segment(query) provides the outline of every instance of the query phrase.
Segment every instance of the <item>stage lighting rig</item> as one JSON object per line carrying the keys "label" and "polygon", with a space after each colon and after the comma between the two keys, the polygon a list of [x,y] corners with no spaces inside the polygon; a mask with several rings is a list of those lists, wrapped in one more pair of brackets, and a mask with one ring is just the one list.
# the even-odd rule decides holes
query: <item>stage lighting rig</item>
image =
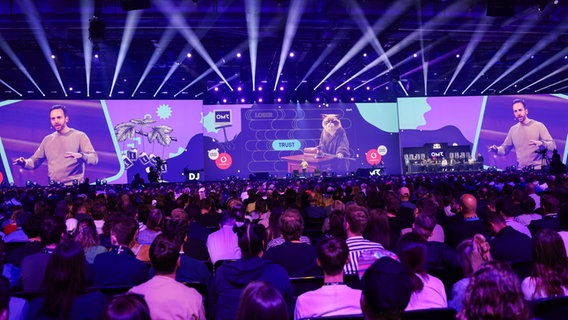
{"label": "stage lighting rig", "polygon": [[89,26],[89,40],[94,44],[100,43],[104,41],[106,37],[106,26],[104,21],[101,17],[95,16],[94,16],[88,21],[90,21]]}

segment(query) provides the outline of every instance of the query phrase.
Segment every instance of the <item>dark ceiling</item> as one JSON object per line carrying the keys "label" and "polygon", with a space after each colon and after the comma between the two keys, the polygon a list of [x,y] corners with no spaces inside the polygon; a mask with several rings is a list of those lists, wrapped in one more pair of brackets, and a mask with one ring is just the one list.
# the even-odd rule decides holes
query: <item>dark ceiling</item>
{"label": "dark ceiling", "polygon": [[[317,97],[377,101],[395,101],[396,97],[454,95],[556,93],[568,93],[568,8],[566,0],[503,0],[427,1],[327,0],[153,0],[149,7],[141,10],[124,11],[119,0],[0,0],[0,99],[58,99],[66,97],[62,86],[70,99],[108,99],[112,87],[112,98],[133,98],[146,99],[159,98],[203,99],[208,104],[227,98],[231,104],[244,98],[247,103],[262,96],[267,103],[279,97],[285,100],[312,101]],[[84,43],[92,44],[83,38],[82,9],[88,17],[97,16],[106,26],[104,40],[96,42],[95,50],[100,56],[91,63],[90,87],[87,91]],[[263,86],[263,91],[252,92],[252,82],[249,35],[246,10],[248,3],[258,3],[258,49],[255,78],[256,87]],[[295,57],[287,56],[274,92],[286,30],[294,20],[300,21],[289,49]],[[500,5],[516,2],[514,16],[487,17],[488,1]],[[135,32],[113,87],[112,86],[125,30]],[[467,57],[467,47],[474,49],[452,84],[448,86],[461,60]],[[134,27],[124,28],[129,14],[139,14],[140,19]],[[156,49],[159,57],[149,69],[147,76],[136,89]],[[234,91],[229,88],[207,62],[210,57]],[[166,31],[174,31],[170,42],[164,45],[160,40]],[[366,32],[376,40],[358,44]],[[199,50],[200,44],[187,42],[194,34],[205,51]],[[351,57],[330,74],[347,53]],[[387,53],[388,61],[378,60],[382,49]],[[54,53],[55,59],[47,58],[45,53]],[[48,46],[41,48],[45,36]],[[503,74],[503,79],[488,87]],[[128,0],[136,4],[145,0]],[[365,66],[369,69],[357,75]]]}

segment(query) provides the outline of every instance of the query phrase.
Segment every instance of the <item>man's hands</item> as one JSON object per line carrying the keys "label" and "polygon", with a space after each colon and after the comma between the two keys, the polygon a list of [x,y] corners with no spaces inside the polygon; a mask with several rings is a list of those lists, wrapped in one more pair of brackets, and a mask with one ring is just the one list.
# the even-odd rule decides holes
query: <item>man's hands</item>
{"label": "man's hands", "polygon": [[20,157],[18,158],[13,161],[13,165],[17,165],[24,166],[25,164],[26,163],[24,158],[22,157]]}
{"label": "man's hands", "polygon": [[542,146],[543,144],[543,142],[539,140],[529,140],[529,145],[534,145],[538,147]]}
{"label": "man's hands", "polygon": [[491,152],[497,152],[498,150],[498,146],[494,145],[493,145],[489,147],[488,151]]}

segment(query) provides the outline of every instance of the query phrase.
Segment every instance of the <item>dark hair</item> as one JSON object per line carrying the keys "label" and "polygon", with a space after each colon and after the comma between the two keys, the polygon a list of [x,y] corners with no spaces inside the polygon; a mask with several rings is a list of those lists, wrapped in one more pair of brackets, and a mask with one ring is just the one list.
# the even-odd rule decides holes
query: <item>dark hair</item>
{"label": "dark hair", "polygon": [[55,110],[59,109],[63,111],[64,115],[65,116],[69,115],[68,114],[66,106],[60,105],[52,105],[54,106],[50,107],[50,113],[54,110]]}
{"label": "dark hair", "polygon": [[54,252],[50,255],[41,287],[45,295],[45,299],[39,313],[54,318],[69,318],[69,314],[75,297],[82,294],[86,291],[85,268],[86,261],[83,249],[79,243],[72,241],[65,241],[57,246]]}
{"label": "dark hair", "polygon": [[180,250],[182,244],[175,235],[162,233],[155,238],[150,248],[150,260],[157,274],[170,274],[174,272],[176,268]]}
{"label": "dark hair", "polygon": [[366,229],[363,234],[364,238],[371,241],[379,243],[387,249],[390,245],[390,223],[388,218],[388,214],[382,209],[371,209],[369,212],[369,218]]}
{"label": "dark hair", "polygon": [[547,297],[560,296],[564,295],[563,287],[568,287],[568,259],[566,259],[566,252],[565,245],[561,237],[556,231],[549,229],[541,229],[534,235],[532,249],[533,265],[532,276],[536,282],[535,290],[533,297],[540,292],[542,297]]}
{"label": "dark hair", "polygon": [[366,227],[368,222],[368,211],[363,207],[356,205],[351,205],[346,208],[345,213],[345,219],[348,224],[351,231],[355,234],[362,234]]}
{"label": "dark hair", "polygon": [[73,237],[73,239],[81,245],[85,249],[95,246],[99,244],[99,240],[96,228],[94,221],[90,218],[86,218],[79,221]]}
{"label": "dark hair", "polygon": [[524,106],[522,107],[526,109],[526,104],[524,99],[517,98],[519,99],[515,99],[512,101],[512,105],[517,104],[515,103],[520,103]]}
{"label": "dark hair", "polygon": [[264,226],[257,224],[246,222],[241,227],[237,228],[238,244],[241,250],[241,254],[242,258],[249,258],[256,257],[263,249],[265,238],[265,234],[266,234]]}
{"label": "dark hair", "polygon": [[424,282],[416,275],[419,274],[427,279],[428,275],[424,267],[427,257],[426,240],[421,236],[412,232],[404,234],[399,240],[398,245],[398,254],[401,262],[412,272],[411,276],[413,287],[413,291],[420,291],[424,286]]}
{"label": "dark hair", "polygon": [[530,319],[530,311],[528,305],[524,299],[518,277],[507,263],[499,261],[491,261],[486,263],[478,270],[474,273],[466,290],[463,302],[463,308],[459,315],[459,319],[496,319],[511,320],[515,319],[526,320]]}
{"label": "dark hair", "polygon": [[92,218],[96,220],[102,220],[106,219],[107,214],[107,210],[106,206],[102,204],[98,204],[98,205],[93,206],[92,213]]}
{"label": "dark hair", "polygon": [[111,299],[104,312],[100,320],[151,320],[149,308],[146,302],[142,296],[137,294],[125,294],[123,295],[118,295]]}
{"label": "dark hair", "polygon": [[161,231],[163,226],[164,215],[160,209],[155,209],[151,210],[146,222],[146,226],[149,230],[154,231]]}
{"label": "dark hair", "polygon": [[124,245],[128,246],[133,240],[137,230],[138,230],[138,224],[134,218],[127,217],[122,215],[116,217],[116,220],[113,221],[111,227],[111,235],[114,235],[119,245]]}
{"label": "dark hair", "polygon": [[29,238],[34,238],[40,236],[41,227],[44,219],[45,218],[38,214],[33,214],[32,216],[27,219],[21,227],[24,232],[28,237]]}
{"label": "dark hair", "polygon": [[58,244],[61,242],[62,234],[66,232],[66,227],[62,217],[49,217],[43,220],[41,225],[40,232],[41,241],[43,245]]}
{"label": "dark hair", "polygon": [[304,228],[304,222],[302,217],[298,210],[294,209],[288,209],[279,217],[279,228],[283,236],[286,241],[290,241],[299,240],[301,235]]}
{"label": "dark hair", "polygon": [[551,194],[542,194],[541,197],[541,209],[542,207],[544,213],[555,213],[558,211],[559,207],[559,201],[557,197]]}
{"label": "dark hair", "polygon": [[558,218],[559,226],[562,231],[568,231],[568,203],[564,203],[560,208],[558,212]]}
{"label": "dark hair", "polygon": [[331,238],[326,238],[320,241],[317,247],[317,256],[323,270],[325,274],[330,275],[336,275],[342,272],[345,265],[347,261],[349,250],[345,240],[337,238],[329,237]]}
{"label": "dark hair", "polygon": [[435,217],[431,215],[424,212],[420,212],[416,217],[414,223],[413,232],[421,236],[427,240],[431,236],[434,229],[437,223]]}
{"label": "dark hair", "polygon": [[168,219],[165,223],[163,233],[170,234],[176,237],[179,242],[182,243],[184,242],[187,235],[189,231],[189,225],[186,221],[182,220]]}
{"label": "dark hair", "polygon": [[276,289],[266,282],[260,281],[253,281],[245,287],[241,295],[237,316],[237,320],[285,320],[289,319],[287,306],[281,294]]}

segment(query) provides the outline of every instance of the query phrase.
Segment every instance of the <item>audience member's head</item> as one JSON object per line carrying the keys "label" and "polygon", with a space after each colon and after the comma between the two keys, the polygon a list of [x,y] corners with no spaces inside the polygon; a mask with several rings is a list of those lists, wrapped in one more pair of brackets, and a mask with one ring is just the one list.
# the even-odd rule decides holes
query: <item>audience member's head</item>
{"label": "audience member's head", "polygon": [[263,251],[265,238],[266,234],[264,226],[247,222],[237,229],[238,243],[241,253],[242,258],[245,259],[256,257]]}
{"label": "audience member's head", "polygon": [[285,320],[289,319],[287,306],[281,294],[276,289],[266,282],[258,281],[254,281],[246,286],[241,295],[237,316],[237,320]]}
{"label": "audience member's head", "polygon": [[492,260],[490,252],[490,247],[484,236],[480,234],[476,234],[473,238],[464,240],[457,246],[456,250],[459,256],[460,264],[462,267],[464,277],[468,278],[486,262]]}
{"label": "audience member's head", "polygon": [[60,243],[63,236],[66,230],[66,227],[63,219],[59,217],[49,217],[44,219],[41,225],[40,232],[41,243],[46,246],[51,245],[56,245]]}
{"label": "audience member's head", "polygon": [[280,216],[279,223],[279,228],[282,235],[286,241],[295,241],[299,240],[303,230],[304,226],[304,222],[302,217],[298,210],[294,209],[288,209]]}
{"label": "audience member's head", "polygon": [[366,227],[368,222],[368,212],[366,208],[355,205],[351,205],[346,208],[345,213],[345,228],[347,233],[353,235],[357,236],[361,236]]}
{"label": "audience member's head", "polygon": [[556,231],[549,229],[540,229],[535,235],[533,239],[532,253],[533,261],[532,277],[536,283],[536,288],[532,298],[545,297],[564,296],[564,290],[562,289],[568,287],[568,261],[566,258],[566,252],[565,245],[561,237]]}
{"label": "audience member's head", "polygon": [[318,243],[317,250],[317,258],[318,264],[323,270],[324,274],[332,276],[337,275],[343,272],[343,269],[348,259],[349,250],[345,240],[337,238],[330,237],[322,240]]}
{"label": "audience member's head", "polygon": [[177,270],[180,249],[182,244],[179,240],[179,238],[172,234],[168,234],[162,233],[155,238],[151,245],[149,254],[151,262],[156,274],[163,275],[173,274]]}
{"label": "audience member's head", "polygon": [[557,197],[551,194],[550,194],[545,193],[541,195],[541,204],[542,212],[543,214],[558,213],[559,207],[560,206],[559,201]]}
{"label": "audience member's head", "polygon": [[488,212],[485,218],[485,224],[488,229],[494,234],[498,234],[501,230],[507,226],[506,222],[502,214],[498,212]]}
{"label": "audience member's head", "polygon": [[42,223],[44,219],[45,218],[38,214],[33,214],[30,218],[26,220],[22,226],[22,229],[29,239],[36,238],[40,236],[40,234]]}
{"label": "audience member's head", "polygon": [[345,212],[340,210],[333,210],[330,215],[329,218],[329,229],[327,230],[330,236],[336,237],[344,239],[346,238],[345,227],[344,228],[345,218]]}
{"label": "audience member's head", "polygon": [[526,320],[530,318],[530,311],[526,301],[524,299],[520,284],[518,277],[507,263],[496,261],[486,262],[479,270],[477,270],[473,275],[467,288],[463,302],[463,309],[458,315],[458,319],[466,319],[470,320],[479,319],[515,319]]}
{"label": "audience member's head", "polygon": [[411,278],[407,268],[401,263],[391,258],[383,257],[374,262],[365,272],[362,279],[361,309],[366,319],[400,319],[402,313],[410,301],[410,297],[413,290]]}
{"label": "audience member's head", "polygon": [[41,287],[45,294],[45,299],[39,313],[48,317],[68,319],[75,297],[84,293],[86,289],[85,270],[86,261],[84,251],[82,247],[79,243],[72,241],[65,241],[58,245],[53,254],[51,254],[47,265],[43,282]]}
{"label": "audience member's head", "polygon": [[164,216],[161,209],[153,209],[148,216],[146,223],[146,228],[152,231],[161,231],[163,226],[164,218]]}
{"label": "audience member's head", "polygon": [[126,246],[128,247],[133,241],[135,236],[138,229],[138,224],[134,218],[130,218],[125,216],[117,216],[115,220],[113,220],[110,233],[111,235],[111,241],[113,245]]}
{"label": "audience member's head", "polygon": [[104,312],[100,320],[151,320],[149,308],[146,302],[142,296],[137,294],[126,294],[124,295],[118,295],[111,299]]}
{"label": "audience member's head", "polygon": [[363,234],[364,238],[373,242],[380,243],[383,247],[388,248],[390,245],[390,224],[388,214],[385,210],[377,209],[371,209],[369,212],[369,217],[366,228]]}
{"label": "audience member's head", "polygon": [[94,221],[90,218],[86,218],[79,221],[73,237],[73,239],[81,245],[85,249],[95,246],[99,244],[99,240],[96,228]]}
{"label": "audience member's head", "polygon": [[172,210],[171,215],[171,219],[174,220],[179,220],[183,221],[187,223],[189,221],[189,217],[187,213],[184,209],[180,208],[176,208]]}
{"label": "audience member's head", "polygon": [[431,236],[436,225],[436,220],[434,216],[421,211],[415,218],[412,230],[415,233],[419,235],[426,240]]}
{"label": "audience member's head", "polygon": [[424,284],[417,274],[421,275],[422,277],[427,278],[428,276],[427,272],[424,267],[427,257],[426,239],[415,233],[412,232],[404,234],[399,240],[398,245],[398,255],[402,263],[412,272],[411,277],[414,291],[422,290]]}
{"label": "audience member's head", "polygon": [[460,212],[462,216],[467,217],[475,215],[477,206],[477,201],[475,197],[473,195],[469,194],[463,194],[460,199]]}

